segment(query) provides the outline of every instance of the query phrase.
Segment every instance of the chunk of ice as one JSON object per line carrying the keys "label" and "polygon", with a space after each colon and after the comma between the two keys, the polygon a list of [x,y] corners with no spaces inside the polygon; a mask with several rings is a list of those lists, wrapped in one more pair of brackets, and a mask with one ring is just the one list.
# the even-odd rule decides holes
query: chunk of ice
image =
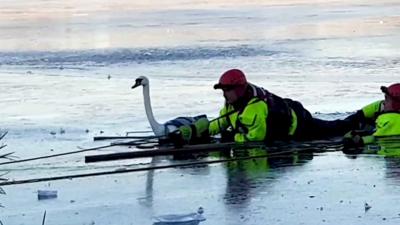
{"label": "chunk of ice", "polygon": [[38,190],[38,200],[50,199],[57,198],[57,190]]}
{"label": "chunk of ice", "polygon": [[197,225],[202,221],[206,220],[206,218],[202,215],[204,211],[204,210],[201,206],[196,213],[180,214],[173,214],[158,216],[154,217],[155,221],[153,225]]}

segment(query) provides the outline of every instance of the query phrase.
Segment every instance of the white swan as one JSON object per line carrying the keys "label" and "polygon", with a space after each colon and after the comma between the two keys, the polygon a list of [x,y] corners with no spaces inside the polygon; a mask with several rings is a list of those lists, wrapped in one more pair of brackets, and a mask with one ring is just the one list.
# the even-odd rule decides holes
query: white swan
{"label": "white swan", "polygon": [[169,121],[163,124],[161,124],[157,122],[152,111],[151,102],[150,97],[149,82],[148,78],[144,76],[140,76],[135,80],[135,84],[132,86],[132,90],[133,89],[139,86],[143,86],[143,90],[144,104],[147,117],[153,131],[156,136],[165,136],[172,132],[173,132],[179,127],[185,125],[191,124],[195,121],[202,117],[205,117],[205,115],[202,115],[194,117],[179,117]]}

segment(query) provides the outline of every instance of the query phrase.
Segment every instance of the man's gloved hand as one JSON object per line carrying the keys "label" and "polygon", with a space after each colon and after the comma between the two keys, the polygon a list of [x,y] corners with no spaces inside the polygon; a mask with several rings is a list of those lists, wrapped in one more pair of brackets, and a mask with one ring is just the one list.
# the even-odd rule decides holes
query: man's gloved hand
{"label": "man's gloved hand", "polygon": [[356,132],[352,131],[346,133],[343,139],[343,152],[349,154],[357,154],[362,152],[362,148],[364,145],[362,136]]}
{"label": "man's gloved hand", "polygon": [[364,144],[363,145],[363,140],[361,136],[357,134],[355,135],[351,138],[352,143],[356,146],[358,147],[362,147]]}
{"label": "man's gloved hand", "polygon": [[354,131],[350,131],[350,136],[349,136],[351,140],[351,141],[354,145],[354,146],[358,147],[362,147],[364,146],[363,139],[363,135],[366,135],[365,131],[361,130],[356,130]]}
{"label": "man's gloved hand", "polygon": [[188,143],[192,138],[192,127],[189,125],[185,125],[183,126],[182,126],[178,128],[180,135],[184,142]]}
{"label": "man's gloved hand", "polygon": [[180,129],[178,129],[184,142],[188,143],[192,141],[197,138],[199,138],[206,134],[208,137],[208,132],[209,122],[207,118],[200,118],[200,119],[196,121],[193,124],[189,125],[185,125],[178,128]]}
{"label": "man's gloved hand", "polygon": [[180,127],[174,132],[172,132],[169,136],[170,140],[177,146],[181,146],[185,144],[194,143],[198,142],[197,141],[205,136],[208,137],[208,130],[209,122],[207,118],[201,118],[193,123],[193,124],[188,125],[184,125]]}
{"label": "man's gloved hand", "polygon": [[195,133],[196,137],[200,137],[206,133],[208,135],[209,122],[207,118],[200,118],[200,119],[193,123],[192,128],[193,126],[194,132],[192,129],[192,133]]}
{"label": "man's gloved hand", "polygon": [[192,128],[189,126],[191,125],[185,125],[178,128],[178,129],[173,132],[169,133],[168,136],[169,140],[173,143],[175,147],[181,147],[184,145],[189,143],[192,137]]}
{"label": "man's gloved hand", "polygon": [[221,133],[221,142],[233,142],[234,140],[235,133],[232,129],[228,128],[227,130],[223,130]]}

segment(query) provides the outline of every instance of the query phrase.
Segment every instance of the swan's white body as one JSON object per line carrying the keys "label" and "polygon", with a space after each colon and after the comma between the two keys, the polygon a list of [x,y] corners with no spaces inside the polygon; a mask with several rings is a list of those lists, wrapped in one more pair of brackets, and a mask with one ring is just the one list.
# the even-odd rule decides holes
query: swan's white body
{"label": "swan's white body", "polygon": [[143,92],[145,111],[149,122],[153,131],[156,136],[162,136],[167,135],[172,132],[176,130],[178,128],[175,126],[167,123],[165,124],[161,124],[157,122],[154,116],[151,105],[150,93],[149,86],[149,82],[148,78],[144,76],[141,76],[136,79],[135,85],[131,88],[135,88],[139,86],[143,86]]}

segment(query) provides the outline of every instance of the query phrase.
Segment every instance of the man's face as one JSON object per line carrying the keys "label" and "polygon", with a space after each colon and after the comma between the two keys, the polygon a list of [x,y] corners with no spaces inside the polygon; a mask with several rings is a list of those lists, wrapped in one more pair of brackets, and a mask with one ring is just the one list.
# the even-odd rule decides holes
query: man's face
{"label": "man's face", "polygon": [[395,102],[394,102],[393,98],[386,94],[385,93],[384,109],[384,111],[396,111],[396,108],[394,106]]}
{"label": "man's face", "polygon": [[239,97],[236,92],[234,87],[231,87],[227,88],[222,88],[223,92],[223,95],[225,99],[228,104],[232,104],[237,101],[237,100]]}

